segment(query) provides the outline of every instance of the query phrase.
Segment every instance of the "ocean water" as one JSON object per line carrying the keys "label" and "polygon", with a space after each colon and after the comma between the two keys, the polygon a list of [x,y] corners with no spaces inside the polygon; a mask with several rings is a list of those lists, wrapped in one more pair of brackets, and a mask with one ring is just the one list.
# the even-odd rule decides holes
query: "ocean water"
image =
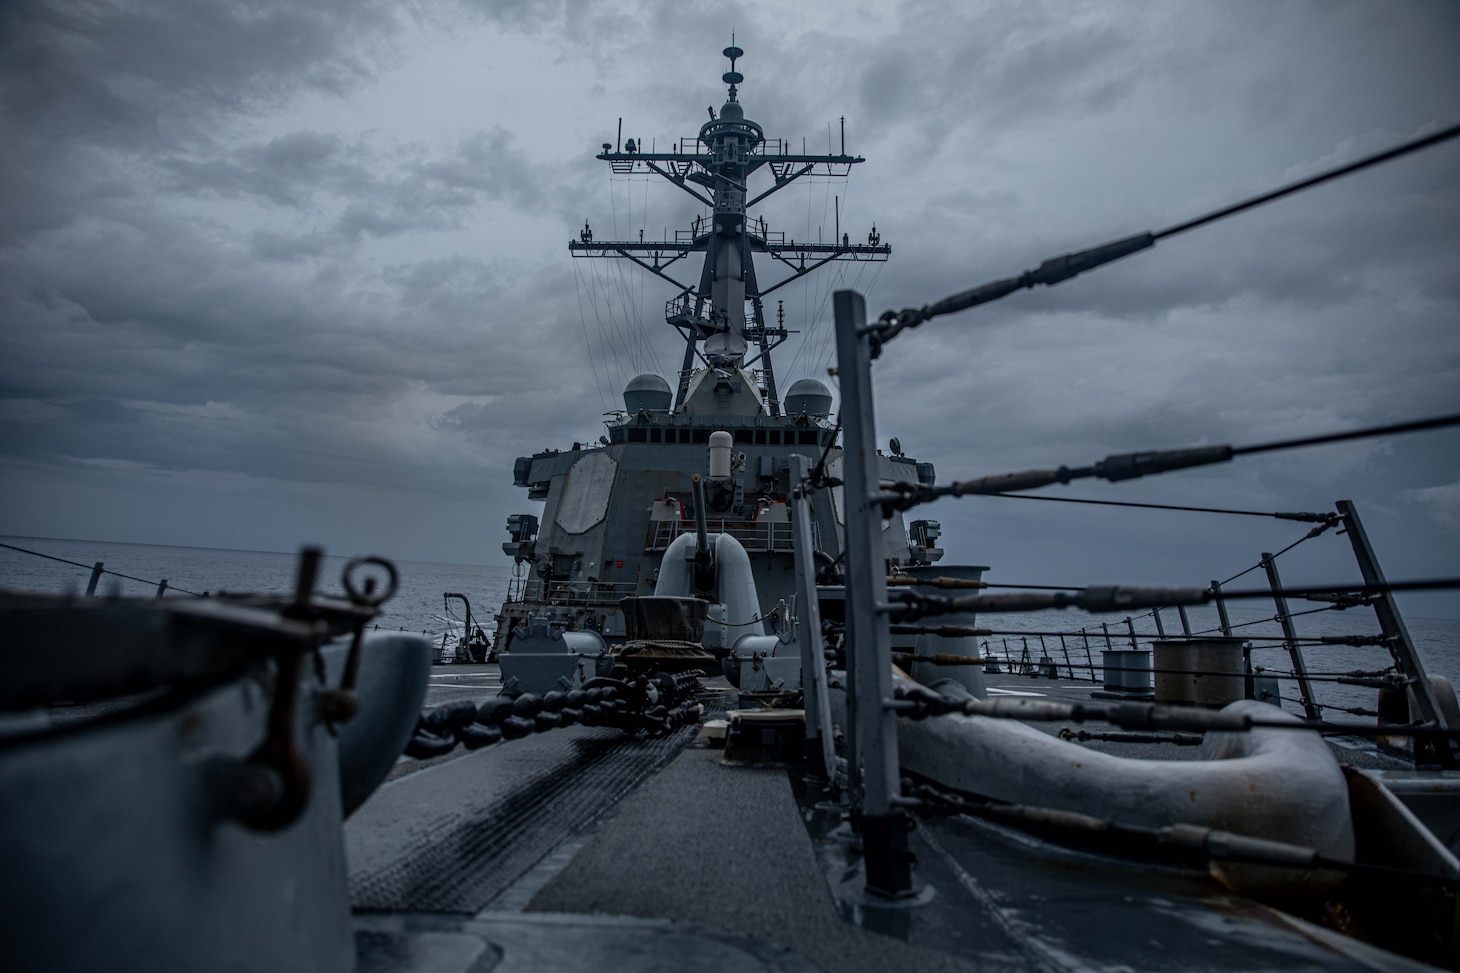
{"label": "ocean water", "polygon": [[[0,542],[87,565],[79,567],[0,547],[0,589],[59,593],[84,591],[94,562],[141,581],[106,574],[98,586],[98,595],[153,596],[159,580],[166,578],[176,597],[183,591],[290,593],[298,555],[293,554],[0,536]],[[507,595],[511,571],[506,563],[488,566],[399,561],[400,587],[376,620],[380,629],[418,632],[434,638],[461,632],[462,609],[458,600],[446,609],[443,592],[465,593],[481,626],[491,635],[492,619]],[[1066,632],[1063,648],[1058,637],[1027,637],[1032,659],[1045,652],[1065,670],[1066,650],[1076,677],[1101,679],[1100,651],[1106,645],[1100,622],[1108,623],[1114,648],[1130,647],[1124,616],[1093,616],[1067,610],[980,616],[977,624],[996,630]],[[1336,683],[1334,674],[1386,668],[1391,660],[1381,647],[1304,646],[1304,658],[1319,702],[1330,708],[1324,715],[1339,722],[1356,720],[1345,708],[1375,709],[1378,691]],[[1405,622],[1426,670],[1460,684],[1460,620],[1405,617]],[[1344,611],[1322,610],[1293,618],[1299,637],[1380,634],[1372,608],[1355,607]],[[1228,610],[1237,635],[1254,638],[1282,635],[1271,608],[1239,607],[1234,603]],[[1279,643],[1254,641],[1253,662],[1279,675],[1291,674],[1291,662]],[[987,638],[987,650],[996,656],[1022,657],[1025,637],[1012,635]],[[320,590],[341,593],[340,573],[348,558],[327,556],[321,574]],[[1215,630],[1218,622],[1214,607],[1188,609],[1192,631]],[[1138,646],[1145,649],[1156,635],[1154,620],[1145,614],[1135,619]],[[1168,634],[1181,632],[1174,608],[1161,613]],[[1294,613],[1323,608],[1322,603],[1289,602]],[[1299,694],[1293,681],[1282,680],[1282,695],[1296,701]],[[1283,708],[1299,713],[1299,706],[1289,701]]]}
{"label": "ocean water", "polygon": [[[288,594],[292,591],[298,554],[1,536],[2,543],[88,565],[78,567],[0,547],[0,589],[55,593],[83,593],[91,574],[90,565],[101,560],[107,571],[132,576],[142,582],[107,573],[97,587],[97,595],[154,596],[159,579],[169,580],[168,597],[186,597],[183,590],[197,593],[226,591]],[[460,601],[454,599],[448,612],[442,598],[445,592],[460,592],[468,597],[477,621],[490,636],[493,618],[506,596],[511,572],[509,564],[488,566],[396,561],[401,584],[396,595],[385,604],[375,623],[382,630],[402,630],[437,637],[449,631],[459,633],[464,614]],[[320,573],[319,591],[342,594],[341,571],[350,558],[326,556]]]}

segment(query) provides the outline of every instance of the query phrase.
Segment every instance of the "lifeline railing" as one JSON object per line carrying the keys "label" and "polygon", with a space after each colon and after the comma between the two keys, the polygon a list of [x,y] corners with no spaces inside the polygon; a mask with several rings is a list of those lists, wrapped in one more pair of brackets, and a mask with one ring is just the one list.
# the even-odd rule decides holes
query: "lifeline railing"
{"label": "lifeline railing", "polygon": [[[109,576],[155,587],[155,597],[162,598],[177,594],[200,598],[211,598],[216,594],[209,591],[198,592],[173,584],[167,579],[148,579],[107,568],[102,560],[90,564],[7,543],[0,542],[0,548],[35,557],[80,568],[90,572],[85,591],[85,597],[95,597],[102,576]],[[434,639],[439,636],[443,638],[452,633],[450,620],[444,620],[448,626],[447,632],[434,632],[428,629],[421,629],[420,634]],[[376,622],[370,630],[378,632],[382,630],[382,626]],[[400,632],[407,631],[402,625],[395,629]],[[385,631],[391,630],[386,626]]]}
{"label": "lifeline railing", "polygon": [[168,579],[154,580],[141,578],[115,571],[106,569],[103,561],[96,561],[91,565],[9,544],[0,543],[0,547],[21,553],[86,569],[91,571],[85,594],[89,597],[94,596],[101,577],[107,575],[156,587],[156,597],[162,597],[170,590],[184,594],[199,597],[207,597],[207,592],[200,593],[169,584]]}
{"label": "lifeline railing", "polygon": [[[791,552],[793,545],[793,530],[790,522],[710,520],[706,523],[711,533],[726,533],[736,539],[748,552]],[[695,531],[693,520],[651,520],[645,550],[653,552],[664,551],[679,535]],[[813,542],[819,541],[819,532],[813,524]]]}
{"label": "lifeline railing", "polygon": [[[878,478],[871,362],[896,335],[936,317],[997,300],[1020,289],[1056,284],[1190,230],[1355,171],[1460,136],[1460,125],[1175,226],[1045,261],[1040,268],[965,291],[931,305],[889,312],[869,326],[862,294],[841,290],[833,296],[843,429],[846,599],[847,779],[853,821],[861,832],[867,892],[894,899],[914,895],[906,809],[923,803],[900,792],[896,718],[961,712],[999,718],[1108,721],[1125,729],[1242,731],[1270,723],[1245,714],[1127,702],[1111,706],[1006,700],[954,700],[918,687],[893,689],[891,627],[942,614],[1076,608],[1096,613],[1214,604],[1224,617],[1227,600],[1256,597],[1281,599],[1336,591],[1359,595],[1374,604],[1387,634],[1402,636],[1389,644],[1397,666],[1413,692],[1421,725],[1397,729],[1427,742],[1438,761],[1454,767],[1460,734],[1446,723],[1390,597],[1393,591],[1460,587],[1457,579],[1390,584],[1384,579],[1350,504],[1342,505],[1365,584],[1283,589],[1268,557],[1269,587],[1261,591],[1225,591],[1218,582],[1207,588],[1131,588],[1116,586],[943,597],[905,591],[889,598],[880,524],[894,513],[945,496],[1004,494],[1090,477],[1117,482],[1174,470],[1230,461],[1237,456],[1460,424],[1460,415],[1300,439],[1238,447],[1224,445],[1116,455],[1087,466],[1024,471],[935,486],[920,484],[883,485]],[[808,748],[833,770],[825,664],[809,542],[808,494],[839,484],[825,473],[825,455],[808,471],[804,459],[794,458],[793,520],[797,529],[797,572],[805,623],[799,626],[803,667]],[[1354,728],[1308,720],[1271,726],[1349,732]]]}
{"label": "lifeline railing", "polygon": [[[984,663],[1006,666],[1015,674],[1057,677],[1062,667],[1070,679],[1104,683],[1108,689],[1124,688],[1127,680],[1110,678],[1112,673],[1225,676],[1231,673],[1142,665],[1095,663],[1090,642],[1092,635],[1104,645],[1104,653],[1117,652],[1117,644],[1126,643],[1133,652],[1163,639],[1199,637],[1219,632],[1223,637],[1244,640],[1242,676],[1296,682],[1299,698],[1261,693],[1254,698],[1291,702],[1302,707],[1308,719],[1319,720],[1325,710],[1366,717],[1378,715],[1375,711],[1318,701],[1315,683],[1334,683],[1402,691],[1420,668],[1412,642],[1396,606],[1387,597],[1361,596],[1346,590],[1307,595],[1307,600],[1328,602],[1323,607],[1298,611],[1290,610],[1277,567],[1278,558],[1335,527],[1348,538],[1364,579],[1383,578],[1354,503],[1340,500],[1334,513],[1279,513],[1010,494],[998,495],[1011,498],[1271,517],[1317,525],[1274,554],[1264,552],[1256,563],[1210,586],[1218,613],[1219,625],[1194,632],[1185,608],[1178,605],[1179,635],[1167,631],[1160,607],[1121,619],[1126,631],[1112,633],[1109,622],[1073,630],[1040,631],[1025,629],[969,628],[958,633],[981,639]],[[1387,650],[1393,664],[1381,671],[1309,672],[1303,649],[1334,646],[1379,647]],[[1256,570],[1264,569],[1277,614],[1233,624],[1225,611],[1224,587]],[[1344,610],[1358,606],[1373,606],[1381,632],[1301,637],[1293,620],[1309,615]],[[1283,648],[1288,654],[1292,668],[1287,672],[1251,663],[1253,643],[1277,643],[1256,648]],[[1281,626],[1282,636],[1238,634],[1238,630],[1269,623]],[[1136,622],[1151,619],[1156,631],[1137,631]],[[1062,590],[1077,590],[1078,586],[1064,586]],[[1001,587],[979,583],[977,587]]]}
{"label": "lifeline railing", "polygon": [[578,581],[531,579],[523,585],[521,601],[544,602],[553,602],[565,605],[600,606],[616,606],[623,597],[634,594],[637,585],[633,582]]}

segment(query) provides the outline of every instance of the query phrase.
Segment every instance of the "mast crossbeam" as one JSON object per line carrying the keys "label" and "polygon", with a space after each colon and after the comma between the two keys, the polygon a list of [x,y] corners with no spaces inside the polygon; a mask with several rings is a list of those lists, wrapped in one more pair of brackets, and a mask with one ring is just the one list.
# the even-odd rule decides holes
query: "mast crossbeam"
{"label": "mast crossbeam", "polygon": [[[853,244],[838,222],[829,242],[797,242],[781,230],[771,230],[762,216],[752,216],[748,209],[799,179],[842,179],[865,158],[845,153],[845,128],[839,152],[811,153],[803,139],[798,153],[785,138],[767,139],[761,126],[748,118],[736,95],[743,76],[733,68],[740,49],[732,47],[732,70],[722,77],[729,86],[728,99],[718,113],[711,107],[698,135],[666,143],[671,151],[659,152],[640,138],[624,138],[621,121],[617,142],[604,142],[596,158],[609,164],[615,176],[660,177],[693,197],[710,210],[694,218],[692,225],[660,240],[646,240],[641,229],[637,240],[595,240],[589,223],[568,247],[573,258],[625,258],[675,286],[679,293],[665,305],[666,320],[687,342],[674,409],[682,407],[696,359],[708,366],[749,368],[758,364],[755,374],[767,414],[780,416],[779,396],[771,354],[787,340],[783,309],[777,312],[775,327],[767,323],[763,297],[831,261],[882,262],[892,252],[873,226],[864,243]],[[695,253],[704,255],[697,286],[686,285],[668,275],[665,269]],[[792,273],[766,289],[760,285],[754,255],[766,255],[789,268]],[[763,169],[768,173],[752,196],[751,177]]]}

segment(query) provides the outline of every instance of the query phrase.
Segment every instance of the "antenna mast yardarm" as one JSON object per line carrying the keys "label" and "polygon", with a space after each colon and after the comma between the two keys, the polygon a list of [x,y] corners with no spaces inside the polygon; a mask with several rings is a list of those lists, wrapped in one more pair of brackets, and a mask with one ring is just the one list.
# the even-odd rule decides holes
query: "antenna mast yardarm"
{"label": "antenna mast yardarm", "polygon": [[[762,300],[772,292],[834,260],[885,262],[892,248],[873,232],[864,245],[842,236],[829,243],[801,243],[769,228],[764,218],[747,219],[747,209],[806,175],[845,176],[863,157],[846,155],[844,135],[841,154],[792,153],[782,139],[767,140],[760,125],[746,118],[737,96],[744,77],[735,67],[744,51],[733,45],[723,50],[731,65],[721,78],[728,88],[727,100],[717,117],[713,109],[696,137],[679,140],[673,152],[641,151],[643,145],[631,139],[617,144],[604,143],[597,159],[609,162],[615,174],[652,174],[662,177],[706,206],[712,214],[664,241],[595,241],[588,226],[568,247],[574,257],[625,258],[674,285],[680,292],[666,304],[666,320],[685,338],[686,346],[674,409],[682,407],[697,358],[706,366],[761,366],[767,408],[771,415],[781,415],[771,354],[789,335],[781,322],[766,323]],[[672,265],[694,253],[705,254],[698,284],[685,284],[667,272]],[[761,252],[790,269],[788,275],[766,287],[761,284],[752,258]],[[748,178],[761,169],[769,169],[774,183],[751,197]],[[757,353],[747,360],[751,342],[757,344]]]}

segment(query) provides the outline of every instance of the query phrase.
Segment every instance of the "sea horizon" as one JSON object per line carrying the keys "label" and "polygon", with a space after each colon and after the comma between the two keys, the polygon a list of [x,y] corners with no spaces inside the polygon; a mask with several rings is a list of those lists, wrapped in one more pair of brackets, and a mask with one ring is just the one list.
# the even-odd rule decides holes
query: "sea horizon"
{"label": "sea horizon", "polygon": [[[97,587],[98,596],[155,597],[160,580],[168,579],[168,597],[243,592],[285,595],[291,593],[299,553],[0,534],[0,589],[74,595],[85,589],[97,559],[108,573]],[[374,629],[419,633],[444,648],[464,632],[465,613],[458,594],[469,600],[474,623],[492,637],[497,613],[509,595],[514,569],[512,564],[481,565],[396,559],[401,586],[372,623]],[[1047,654],[1064,668],[1067,658],[1077,676],[1098,671],[1107,625],[1112,648],[1124,648],[1131,640],[1126,620],[1119,615],[1094,615],[1058,610],[1002,615],[981,613],[977,624],[1005,634],[981,640],[985,652],[997,657]],[[1335,684],[1333,678],[1346,671],[1388,667],[1392,660],[1383,649],[1308,644],[1303,648],[1311,672],[1326,674],[1318,695],[1334,714],[1374,706],[1373,691]],[[1402,614],[1426,672],[1460,682],[1460,619]],[[1234,633],[1253,639],[1252,662],[1279,674],[1290,666],[1271,607],[1234,603],[1227,606]],[[1302,609],[1292,615],[1300,638],[1310,640],[1327,636],[1376,634],[1380,628],[1371,611],[1360,609]],[[340,591],[339,573],[353,555],[324,555],[318,590]],[[1219,622],[1214,604],[1187,609],[1193,633],[1215,629]],[[1132,623],[1143,649],[1158,637],[1151,612],[1133,615]],[[1181,630],[1175,610],[1163,611],[1165,630],[1174,635]],[[1039,638],[1039,634],[1063,631],[1067,639]],[[41,558],[14,550],[35,551]]]}
{"label": "sea horizon", "polygon": [[[288,551],[179,544],[157,544],[134,541],[113,541],[97,539],[57,537],[36,535],[10,534],[0,534],[0,542],[18,540],[53,542],[72,544],[102,544],[143,548],[173,549],[191,551],[298,557],[299,550]],[[493,564],[397,557],[388,559],[395,562],[492,571],[512,571],[511,563]],[[1454,622],[1460,625],[1460,615],[1442,615],[1422,614],[1406,611],[1402,617],[1440,622]],[[325,550],[326,559],[348,559],[364,555],[356,554],[338,554]],[[0,572],[0,588],[4,588],[4,574]],[[1234,606],[1233,610],[1244,610],[1239,606]]]}
{"label": "sea horizon", "polygon": [[[0,540],[21,540],[50,541],[81,544],[103,544],[123,546],[146,547],[253,554],[272,554],[290,556],[298,556],[299,549],[284,551],[265,549],[226,547],[217,547],[193,544],[158,543],[135,541],[122,541],[93,538],[81,538],[41,535],[7,534],[0,533]],[[395,557],[389,560],[415,563],[490,568],[496,565],[445,560],[431,560]],[[363,556],[358,554],[335,554],[326,549],[326,557],[347,557]]]}

